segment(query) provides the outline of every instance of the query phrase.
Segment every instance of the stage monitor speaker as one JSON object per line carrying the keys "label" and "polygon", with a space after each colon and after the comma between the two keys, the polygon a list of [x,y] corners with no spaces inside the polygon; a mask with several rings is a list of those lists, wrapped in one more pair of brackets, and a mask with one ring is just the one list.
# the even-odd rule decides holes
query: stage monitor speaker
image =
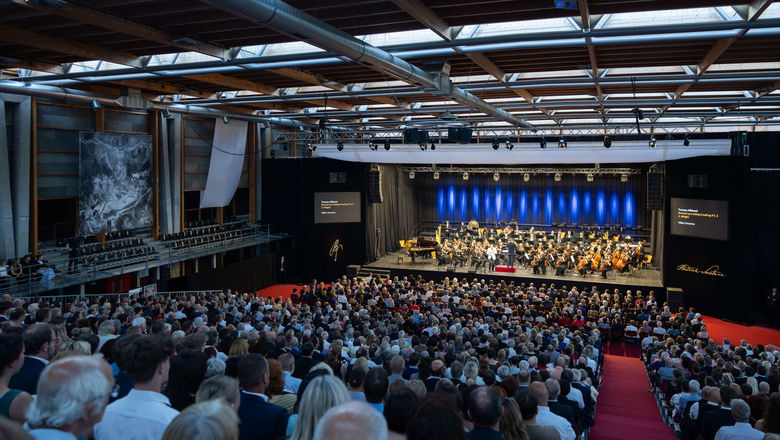
{"label": "stage monitor speaker", "polygon": [[361,266],[359,265],[348,265],[346,268],[346,273],[348,277],[352,278],[357,276],[359,271],[360,271]]}
{"label": "stage monitor speaker", "polygon": [[404,144],[417,144],[425,142],[426,144],[429,140],[428,138],[428,134],[426,131],[422,131],[418,129],[407,129],[403,131],[404,139]]}
{"label": "stage monitor speaker", "polygon": [[448,128],[448,141],[455,143],[467,143],[471,141],[472,133],[472,129],[463,127],[456,128]]}
{"label": "stage monitor speaker", "polygon": [[661,173],[648,173],[647,176],[647,211],[658,210],[663,210],[663,181],[664,175]]}
{"label": "stage monitor speaker", "polygon": [[382,175],[380,167],[373,167],[369,170],[368,181],[368,199],[369,203],[383,203],[382,188]]}
{"label": "stage monitor speaker", "polygon": [[685,293],[681,288],[669,287],[667,289],[667,300],[670,310],[675,314],[681,307],[685,308],[685,303],[684,299]]}

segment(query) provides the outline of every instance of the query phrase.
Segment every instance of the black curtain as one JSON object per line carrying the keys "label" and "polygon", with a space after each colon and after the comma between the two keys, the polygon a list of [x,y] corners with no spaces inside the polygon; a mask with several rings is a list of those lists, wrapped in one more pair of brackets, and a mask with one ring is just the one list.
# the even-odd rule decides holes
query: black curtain
{"label": "black curtain", "polygon": [[411,180],[403,174],[399,167],[392,165],[379,165],[381,174],[383,203],[366,203],[366,251],[368,261],[373,261],[385,254],[396,250],[400,247],[399,240],[407,240],[413,232],[418,218],[413,184]]}
{"label": "black curtain", "polygon": [[[772,287],[780,287],[780,276],[778,276],[778,262],[780,262],[780,190],[780,172],[753,171],[749,173],[747,180],[748,184],[746,207],[747,221],[746,266],[747,278],[750,284],[751,295],[754,305],[753,310],[761,310],[766,305],[764,299]],[[750,318],[757,320],[764,320],[763,312]]]}

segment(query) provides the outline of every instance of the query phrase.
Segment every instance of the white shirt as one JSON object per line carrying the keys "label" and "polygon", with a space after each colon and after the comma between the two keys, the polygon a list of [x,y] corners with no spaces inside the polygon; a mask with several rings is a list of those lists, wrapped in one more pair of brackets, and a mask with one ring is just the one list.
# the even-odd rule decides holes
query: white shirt
{"label": "white shirt", "polygon": [[570,422],[564,418],[554,414],[550,411],[549,407],[540,405],[538,408],[538,413],[536,419],[538,426],[550,426],[555,428],[559,432],[561,440],[573,440],[577,437]]}
{"label": "white shirt", "polygon": [[95,440],[156,440],[161,439],[166,428],[179,412],[171,407],[169,400],[165,395],[151,391],[143,391],[132,389],[126,396],[108,405],[105,411],[102,421],[95,425],[94,432]]}
{"label": "white shirt", "polygon": [[715,440],[762,440],[766,434],[754,428],[748,423],[744,422],[738,422],[733,426],[723,426],[716,432]]}
{"label": "white shirt", "polygon": [[77,440],[76,436],[69,432],[59,430],[55,429],[42,428],[40,429],[35,429],[28,432],[34,439],[39,440]]}
{"label": "white shirt", "polygon": [[284,370],[283,373],[285,381],[285,388],[294,393],[297,394],[300,385],[303,380],[293,377],[291,371]]}
{"label": "white shirt", "polygon": [[575,401],[580,409],[584,409],[585,405],[584,402],[584,398],[581,391],[573,387],[571,387],[570,391],[565,397],[570,400]]}

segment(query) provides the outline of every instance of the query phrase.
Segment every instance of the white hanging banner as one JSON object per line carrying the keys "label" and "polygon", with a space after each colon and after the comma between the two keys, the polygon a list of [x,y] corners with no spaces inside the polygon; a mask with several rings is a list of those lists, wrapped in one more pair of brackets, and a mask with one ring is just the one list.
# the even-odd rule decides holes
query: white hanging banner
{"label": "white hanging banner", "polygon": [[226,124],[220,119],[216,119],[215,126],[213,144],[206,186],[201,195],[200,208],[222,207],[227,205],[233,197],[238,186],[244,161],[247,137],[247,121],[231,120]]}

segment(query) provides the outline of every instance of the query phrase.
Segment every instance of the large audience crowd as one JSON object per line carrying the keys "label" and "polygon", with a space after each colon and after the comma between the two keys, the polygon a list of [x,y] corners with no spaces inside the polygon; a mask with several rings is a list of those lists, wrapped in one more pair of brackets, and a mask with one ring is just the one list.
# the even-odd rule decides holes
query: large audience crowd
{"label": "large audience crowd", "polygon": [[605,341],[631,339],[640,345],[663,405],[674,406],[683,434],[692,439],[776,438],[780,433],[780,351],[773,345],[719,344],[709,338],[699,314],[671,311],[649,293],[482,280],[360,277],[344,278],[328,284],[314,281],[284,300],[228,291],[175,297],[154,295],[26,301],[5,296],[0,303],[0,438],[73,439],[294,439],[479,439],[534,440],[586,438],[594,421]]}

